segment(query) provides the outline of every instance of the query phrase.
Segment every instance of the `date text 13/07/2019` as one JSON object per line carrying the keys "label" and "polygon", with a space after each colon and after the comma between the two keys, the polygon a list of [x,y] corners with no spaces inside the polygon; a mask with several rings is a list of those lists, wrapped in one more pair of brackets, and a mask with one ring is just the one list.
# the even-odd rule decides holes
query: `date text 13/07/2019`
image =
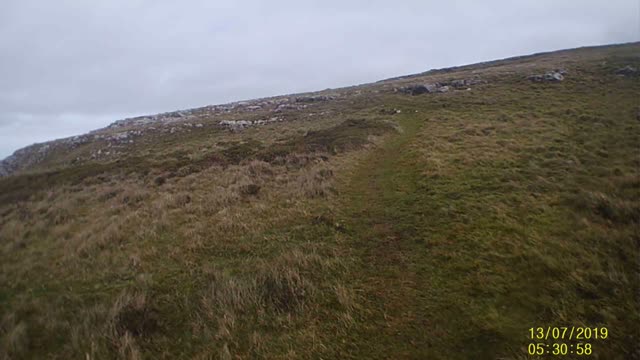
{"label": "date text 13/07/2019", "polygon": [[535,327],[529,328],[529,338],[533,340],[604,340],[608,338],[609,334],[608,328],[604,327],[581,327],[583,326],[555,327],[549,326],[547,327]]}

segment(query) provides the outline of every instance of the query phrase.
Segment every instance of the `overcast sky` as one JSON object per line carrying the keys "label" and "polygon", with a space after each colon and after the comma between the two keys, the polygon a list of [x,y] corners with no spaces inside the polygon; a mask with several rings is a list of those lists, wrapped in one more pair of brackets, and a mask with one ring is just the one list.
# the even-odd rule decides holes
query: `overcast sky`
{"label": "overcast sky", "polygon": [[239,1],[191,0],[173,1],[151,0],[60,1],[2,0],[0,4],[0,159],[19,148],[37,142],[84,133],[122,118],[252,98],[353,85],[426,70],[557,49],[640,40],[640,0],[585,0],[477,1],[405,0]]}

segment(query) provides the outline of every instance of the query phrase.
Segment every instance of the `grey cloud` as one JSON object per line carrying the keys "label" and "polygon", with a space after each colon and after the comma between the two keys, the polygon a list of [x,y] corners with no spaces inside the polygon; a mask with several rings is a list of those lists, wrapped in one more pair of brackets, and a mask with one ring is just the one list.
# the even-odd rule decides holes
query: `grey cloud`
{"label": "grey cloud", "polygon": [[197,0],[173,1],[129,0],[63,1],[5,0],[0,7],[0,157],[4,157],[17,148],[38,141],[77,134],[106,125],[122,116],[147,114],[250,98],[357,84],[425,70],[536,52],[580,46],[633,41],[639,40],[639,6],[637,0],[585,1],[426,1],[422,0],[402,1],[213,1]]}

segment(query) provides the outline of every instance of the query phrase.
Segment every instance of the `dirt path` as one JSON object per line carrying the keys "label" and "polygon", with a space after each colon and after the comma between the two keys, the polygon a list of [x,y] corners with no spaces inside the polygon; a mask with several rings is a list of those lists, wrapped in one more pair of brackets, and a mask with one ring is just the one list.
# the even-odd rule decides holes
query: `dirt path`
{"label": "dirt path", "polygon": [[[445,241],[433,248],[436,236],[446,236],[446,219],[431,217],[441,211],[425,192],[422,170],[423,163],[418,160],[419,147],[416,142],[425,118],[411,112],[400,120],[403,131],[372,152],[343,187],[342,217],[350,220],[351,245],[359,261],[359,267],[353,274],[355,287],[360,295],[361,307],[360,317],[347,342],[349,349],[345,351],[344,358],[397,359],[449,359],[494,358],[497,351],[496,346],[501,345],[499,332],[478,323],[469,313],[470,292],[469,273],[476,264],[468,255],[462,248],[470,245],[463,242]],[[453,262],[449,260],[451,254],[463,254]]]}
{"label": "dirt path", "polygon": [[415,256],[424,246],[415,242],[408,233],[409,229],[396,222],[398,216],[415,217],[415,212],[410,201],[411,194],[415,191],[415,174],[405,162],[410,155],[408,149],[420,126],[420,121],[416,116],[403,119],[403,132],[374,151],[368,159],[362,164],[346,187],[349,196],[344,205],[345,217],[352,219],[351,232],[358,235],[353,238],[353,244],[361,260],[360,277],[357,285],[364,294],[364,326],[354,333],[354,347],[351,354],[356,357],[383,358],[419,358],[430,355],[430,336],[434,335],[430,325],[429,309],[423,305],[424,289],[432,286]]}
{"label": "dirt path", "polygon": [[[342,358],[401,359],[526,359],[528,345],[536,341],[528,336],[528,328],[555,326],[605,326],[619,334],[594,345],[600,358],[625,359],[637,351],[637,285],[628,280],[637,277],[637,261],[626,254],[637,253],[637,218],[629,199],[637,197],[637,172],[637,160],[629,155],[637,153],[637,126],[630,82],[627,94],[610,82],[610,98],[578,92],[570,85],[532,92],[529,84],[516,82],[478,92],[458,94],[454,97],[388,99],[403,112],[393,117],[404,129],[376,149],[339,183],[340,203],[338,216],[345,221],[348,238],[343,249],[357,260],[346,282],[357,291],[358,303],[354,324],[341,352]],[[545,111],[550,101],[558,106],[557,111]],[[601,122],[587,122],[596,112]]]}

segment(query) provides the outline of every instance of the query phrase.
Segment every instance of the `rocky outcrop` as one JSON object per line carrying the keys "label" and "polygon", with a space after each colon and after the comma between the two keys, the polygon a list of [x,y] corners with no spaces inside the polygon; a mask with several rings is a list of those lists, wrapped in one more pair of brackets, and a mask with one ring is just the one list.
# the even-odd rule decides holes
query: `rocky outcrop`
{"label": "rocky outcrop", "polygon": [[419,95],[423,94],[428,93],[430,92],[426,86],[427,85],[418,84],[416,85],[412,85],[396,89],[400,92],[411,95]]}
{"label": "rocky outcrop", "polygon": [[389,115],[393,115],[400,114],[402,111],[399,109],[394,108],[388,109],[384,108],[379,111],[381,113],[379,114]]}
{"label": "rocky outcrop", "polygon": [[443,83],[443,85],[447,85],[452,87],[457,90],[465,90],[469,88],[471,86],[483,84],[486,84],[486,81],[476,77],[473,78],[467,79],[451,80],[453,81]]}
{"label": "rocky outcrop", "polygon": [[270,123],[276,122],[283,121],[283,119],[278,117],[273,117],[268,119],[254,120],[224,120],[219,123],[221,127],[232,129],[230,130],[236,131],[244,129],[253,126],[257,126],[264,125]]}
{"label": "rocky outcrop", "polygon": [[18,150],[11,155],[0,162],[0,177],[9,175],[15,172],[32,166],[44,160],[53,147],[51,143],[43,143],[39,144],[34,144]]}
{"label": "rocky outcrop", "polygon": [[449,86],[438,83],[431,84],[419,84],[402,87],[396,90],[400,92],[411,95],[418,95],[430,93],[439,93],[437,92],[443,93],[449,91]]}
{"label": "rocky outcrop", "polygon": [[453,89],[458,90],[468,90],[470,86],[481,84],[485,84],[487,82],[479,78],[476,77],[468,79],[457,79],[424,84],[416,84],[394,89],[395,91],[411,95],[418,95],[432,93],[446,93]]}
{"label": "rocky outcrop", "polygon": [[[430,93],[434,93],[438,92],[441,87],[438,83],[433,84],[420,84],[412,85],[404,87],[398,89],[399,92],[411,95],[418,95]],[[444,92],[448,91],[448,89]]]}
{"label": "rocky outcrop", "polygon": [[543,74],[536,74],[528,76],[527,79],[533,82],[559,82],[563,81],[566,74],[565,70],[558,69],[558,70],[549,71]]}
{"label": "rocky outcrop", "polygon": [[[138,138],[153,134],[161,134],[165,136],[176,136],[181,133],[193,131],[205,128],[208,124],[230,129],[234,131],[244,129],[251,126],[258,126],[283,120],[283,116],[273,116],[279,113],[287,111],[299,111],[316,106],[321,102],[333,100],[339,97],[339,92],[329,95],[283,96],[279,97],[236,102],[219,105],[210,105],[204,107],[123,119],[116,121],[104,128],[95,130],[87,134],[52,141],[42,144],[35,144],[19,150],[5,159],[0,161],[0,177],[9,175],[30,168],[44,160],[50,153],[52,149],[59,149],[61,154],[88,144],[92,145],[87,147],[86,152],[82,152],[71,161],[75,163],[85,160],[96,160],[110,158],[126,152],[126,147],[136,142]],[[264,114],[264,118],[257,120],[221,120],[216,117],[224,117],[235,114],[241,115],[246,113]]]}
{"label": "rocky outcrop", "polygon": [[628,76],[635,76],[639,74],[638,70],[635,68],[629,65],[628,65],[624,67],[617,70],[616,70],[615,74],[618,75],[630,77]]}
{"label": "rocky outcrop", "polygon": [[304,96],[296,97],[295,100],[297,102],[307,103],[314,102],[322,102],[326,101],[335,100],[335,96],[317,95],[315,96]]}

